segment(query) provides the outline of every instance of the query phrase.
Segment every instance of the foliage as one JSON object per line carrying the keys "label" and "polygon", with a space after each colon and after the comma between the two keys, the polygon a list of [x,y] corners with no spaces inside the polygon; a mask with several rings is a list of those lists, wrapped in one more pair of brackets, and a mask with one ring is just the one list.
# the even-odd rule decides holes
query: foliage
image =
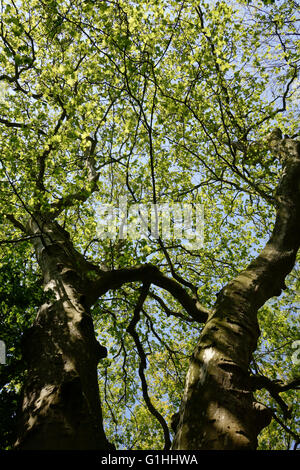
{"label": "foliage", "polygon": [[[277,126],[290,136],[297,134],[297,81],[296,2],[246,2],[154,0],[133,1],[25,0],[18,2],[1,0],[1,24],[0,79],[6,86],[6,94],[0,102],[1,141],[0,176],[1,230],[5,241],[25,237],[11,221],[26,225],[27,217],[37,210],[55,215],[69,232],[76,247],[94,262],[109,268],[124,267],[146,262],[153,262],[165,273],[179,276],[187,288],[193,288],[202,304],[211,308],[221,287],[246,266],[268,238],[274,221],[272,198],[282,168],[265,144],[268,133]],[[133,339],[127,331],[141,286],[127,286],[98,301],[93,312],[99,340],[109,345],[109,357],[99,365],[99,379],[107,433],[119,448],[162,448],[163,436],[160,427],[145,407],[138,373],[139,359]],[[146,372],[150,400],[170,424],[171,414],[178,410],[188,359],[202,328],[185,315],[170,295],[151,288],[152,296],[145,302],[137,328],[148,362]],[[205,211],[205,239],[203,248],[189,251],[181,240],[160,240],[150,236],[142,240],[102,240],[97,231],[98,209],[102,203],[117,203],[121,195],[126,196],[129,204],[179,202],[203,204]],[[295,365],[291,363],[291,343],[297,339],[295,312],[296,292],[299,287],[296,267],[290,278],[289,289],[283,297],[265,306],[260,313],[261,341],[252,366],[273,377],[288,377],[294,374]],[[25,271],[19,300],[12,294],[4,298],[4,306],[17,305],[5,320],[7,339],[14,338],[15,358],[19,357],[16,334],[26,328],[38,299],[34,294],[31,274]],[[288,433],[275,422],[262,434],[261,447],[281,448],[289,444]],[[14,287],[20,263],[11,251],[4,271]],[[287,400],[294,401],[294,393],[290,391]],[[262,398],[267,404],[271,398],[265,394]],[[20,310],[22,303],[27,313],[23,316]],[[296,430],[297,419],[291,427]]]}
{"label": "foliage", "polygon": [[24,263],[24,257],[28,255],[28,251],[24,245],[19,245],[18,248],[9,254],[1,253],[0,276],[0,339],[5,342],[7,351],[6,364],[0,366],[0,413],[1,417],[0,434],[0,448],[8,448],[13,445],[16,437],[16,414],[22,385],[26,371],[26,366],[22,357],[22,338],[26,331],[29,327],[36,313],[37,308],[46,297],[42,290],[40,280],[29,264]]}

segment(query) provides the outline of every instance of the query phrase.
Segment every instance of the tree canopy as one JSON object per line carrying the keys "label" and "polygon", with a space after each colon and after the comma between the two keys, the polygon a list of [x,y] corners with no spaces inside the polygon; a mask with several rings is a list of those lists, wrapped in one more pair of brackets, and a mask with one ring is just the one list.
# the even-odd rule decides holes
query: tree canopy
{"label": "tree canopy", "polygon": [[[213,306],[222,287],[246,267],[262,248],[270,236],[275,221],[276,189],[284,169],[270,146],[275,134],[299,139],[298,97],[299,34],[297,30],[297,2],[158,0],[123,1],[71,0],[22,0],[17,2],[1,0],[0,59],[0,132],[1,318],[1,337],[7,342],[8,352],[14,357],[14,330],[25,329],[42,300],[41,287],[34,287],[39,270],[31,244],[35,235],[28,234],[27,221],[37,213],[57,220],[80,253],[103,270],[112,270],[152,263],[198,301],[204,316]],[[171,437],[171,418],[179,409],[189,359],[204,325],[184,309],[181,293],[174,295],[175,290],[133,281],[107,291],[91,309],[97,336],[107,348],[108,356],[99,363],[98,374],[106,434],[118,449],[160,449]],[[99,208],[104,204],[118,205],[121,195],[129,204],[201,204],[204,209],[204,244],[191,249],[182,239],[147,236],[139,239],[103,238],[99,232]],[[286,383],[296,381],[300,363],[295,358],[295,342],[299,337],[297,314],[299,310],[299,266],[297,262],[286,280],[285,289],[266,303],[258,312],[261,335],[251,365],[251,372]],[[259,437],[259,449],[290,449],[299,442],[297,392],[292,387],[279,396],[278,389],[262,388],[256,392],[258,399],[272,409],[274,419]],[[7,375],[4,390],[14,390],[19,380]],[[11,445],[4,437],[1,446]],[[7,366],[0,365],[2,375]]]}

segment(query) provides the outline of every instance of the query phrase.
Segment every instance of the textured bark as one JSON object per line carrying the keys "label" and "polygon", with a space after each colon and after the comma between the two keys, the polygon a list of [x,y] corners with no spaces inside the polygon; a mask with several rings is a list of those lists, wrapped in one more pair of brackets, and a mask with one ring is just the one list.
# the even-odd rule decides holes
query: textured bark
{"label": "textured bark", "polygon": [[203,329],[199,343],[193,354],[187,375],[179,425],[173,447],[175,449],[254,449],[256,445],[256,438],[260,430],[270,422],[270,416],[267,410],[254,402],[252,394],[248,386],[248,367],[254,350],[259,333],[258,326],[245,307],[245,298],[237,296],[234,300],[229,296],[222,299],[219,303],[214,313]]}
{"label": "textured bark", "polygon": [[173,445],[173,449],[201,449],[224,450],[255,449],[257,445],[257,436],[262,429],[269,424],[271,417],[270,411],[254,400],[249,373],[249,364],[259,336],[259,329],[257,319],[257,311],[270,297],[279,295],[285,287],[285,277],[293,268],[300,243],[300,143],[289,139],[276,138],[269,143],[273,151],[281,160],[283,167],[283,174],[275,195],[277,215],[275,225],[270,239],[258,257],[219,293],[214,309],[203,330],[198,344],[192,356],[186,380],[185,388]]}
{"label": "textured bark", "polygon": [[88,275],[96,268],[86,261],[73,247],[66,232],[55,222],[42,223],[41,219],[36,218],[28,223],[27,231],[31,234],[44,233],[41,237],[34,238],[34,245],[37,259],[43,273],[45,290],[51,289],[55,298],[40,308],[35,321],[23,340],[24,353],[28,371],[23,393],[23,399],[18,439],[15,445],[18,449],[46,450],[93,449],[108,449],[109,445],[104,434],[102,423],[102,417],[97,378],[97,362],[106,355],[106,350],[96,340],[92,321],[89,311],[89,296]]}

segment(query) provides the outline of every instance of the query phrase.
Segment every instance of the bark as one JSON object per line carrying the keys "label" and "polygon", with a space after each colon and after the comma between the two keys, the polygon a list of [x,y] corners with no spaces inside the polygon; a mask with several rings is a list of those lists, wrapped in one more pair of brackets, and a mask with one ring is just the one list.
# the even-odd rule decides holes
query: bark
{"label": "bark", "polygon": [[275,195],[277,213],[274,228],[270,239],[258,257],[219,293],[214,309],[206,323],[191,359],[186,381],[174,442],[173,449],[180,450],[189,449],[231,450],[253,449],[257,448],[257,436],[262,429],[269,424],[272,417],[271,412],[261,404],[255,402],[249,371],[249,365],[259,337],[259,328],[257,318],[257,311],[270,297],[279,295],[285,287],[285,278],[293,267],[300,244],[300,143],[289,139],[278,139],[273,140],[270,144],[274,153],[280,158],[283,166],[283,174]]}
{"label": "bark", "polygon": [[27,231],[30,235],[42,232],[42,236],[34,239],[34,246],[37,259],[43,273],[45,290],[51,289],[54,298],[39,309],[35,322],[23,339],[24,355],[27,365],[27,377],[23,392],[23,399],[18,439],[15,445],[16,449],[48,450],[97,449],[108,449],[110,446],[106,439],[102,425],[102,416],[97,377],[97,362],[106,355],[106,349],[96,342],[92,319],[89,310],[89,285],[88,278],[97,269],[81,256],[73,247],[66,232],[55,222],[44,222],[36,217],[28,222]]}

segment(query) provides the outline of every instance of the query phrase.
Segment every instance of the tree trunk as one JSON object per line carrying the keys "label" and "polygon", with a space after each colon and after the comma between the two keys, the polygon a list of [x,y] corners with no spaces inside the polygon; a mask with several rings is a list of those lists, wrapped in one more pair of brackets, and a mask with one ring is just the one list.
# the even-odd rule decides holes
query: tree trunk
{"label": "tree trunk", "polygon": [[222,299],[211,318],[207,322],[202,332],[199,343],[193,354],[187,376],[178,431],[172,449],[230,450],[243,449],[255,449],[257,444],[257,436],[261,429],[270,423],[271,416],[267,409],[255,402],[249,386],[249,365],[259,334],[258,326],[254,315],[250,315],[243,306],[243,298],[239,299],[237,294],[236,301],[231,302],[229,297]]}
{"label": "tree trunk", "polygon": [[255,402],[253,395],[254,386],[249,373],[249,367],[259,334],[257,311],[268,299],[281,294],[281,289],[285,289],[285,277],[293,268],[300,242],[300,142],[278,138],[270,143],[272,150],[280,159],[283,165],[283,176],[273,198],[277,212],[275,225],[270,239],[258,257],[219,293],[215,307],[203,330],[198,344],[191,358],[173,446],[177,450],[192,449],[230,450],[255,449],[257,445],[257,436],[262,429],[269,424],[272,416],[270,411],[261,404]]}
{"label": "tree trunk", "polygon": [[14,447],[20,449],[45,450],[106,449],[110,446],[105,437],[102,422],[102,416],[97,377],[97,364],[101,358],[106,356],[106,350],[96,341],[92,319],[89,312],[88,291],[88,274],[96,268],[85,260],[73,247],[66,232],[55,222],[43,223],[40,218],[29,221],[27,228],[29,234],[36,235],[42,232],[41,236],[34,238],[34,246],[37,259],[43,274],[45,290],[52,290],[54,298],[40,308],[34,323],[25,336],[23,342],[25,359],[27,364],[27,377],[23,391],[23,400],[18,439]]}

